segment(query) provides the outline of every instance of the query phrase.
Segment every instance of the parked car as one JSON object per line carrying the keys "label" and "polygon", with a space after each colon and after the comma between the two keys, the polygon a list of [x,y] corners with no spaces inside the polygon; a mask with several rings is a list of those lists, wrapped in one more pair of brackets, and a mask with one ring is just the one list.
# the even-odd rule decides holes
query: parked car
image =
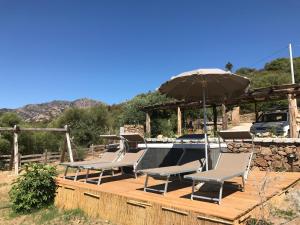
{"label": "parked car", "polygon": [[277,110],[275,111],[262,113],[258,118],[256,122],[254,122],[250,129],[251,133],[255,134],[257,136],[273,136],[271,135],[287,137],[289,136],[289,115],[288,110]]}

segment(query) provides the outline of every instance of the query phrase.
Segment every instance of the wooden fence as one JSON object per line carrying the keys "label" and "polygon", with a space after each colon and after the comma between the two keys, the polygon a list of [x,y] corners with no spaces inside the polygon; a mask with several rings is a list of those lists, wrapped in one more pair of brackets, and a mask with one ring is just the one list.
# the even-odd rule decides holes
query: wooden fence
{"label": "wooden fence", "polygon": [[[49,152],[45,151],[43,154],[39,154],[23,155],[19,154],[19,162],[20,166],[25,164],[26,163],[47,163],[59,161],[61,156],[59,152]],[[11,156],[12,155],[0,155],[0,159],[1,167],[4,168],[8,167],[12,167]]]}

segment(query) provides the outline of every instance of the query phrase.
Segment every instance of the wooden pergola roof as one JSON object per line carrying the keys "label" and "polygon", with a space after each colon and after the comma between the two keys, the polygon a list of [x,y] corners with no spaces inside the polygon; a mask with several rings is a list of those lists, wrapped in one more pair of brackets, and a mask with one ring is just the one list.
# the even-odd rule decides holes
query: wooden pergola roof
{"label": "wooden pergola roof", "polygon": [[[206,102],[207,106],[219,106],[224,103],[227,105],[236,105],[250,103],[254,103],[267,101],[282,100],[287,99],[287,94],[292,94],[296,98],[300,97],[300,83],[295,84],[287,84],[283,85],[273,86],[262,88],[258,88],[250,90],[246,93],[238,98],[229,99],[225,102],[218,101],[207,99]],[[168,109],[175,109],[178,107],[183,108],[198,108],[202,106],[202,101],[196,102],[174,101],[165,103],[152,105],[141,108],[141,110],[145,112],[149,112],[157,110]]]}

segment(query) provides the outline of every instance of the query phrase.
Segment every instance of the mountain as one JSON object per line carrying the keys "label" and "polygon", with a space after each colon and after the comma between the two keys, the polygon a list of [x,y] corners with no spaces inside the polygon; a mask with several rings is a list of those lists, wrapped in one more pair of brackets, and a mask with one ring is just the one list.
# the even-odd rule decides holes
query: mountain
{"label": "mountain", "polygon": [[20,116],[27,122],[40,122],[49,121],[52,119],[57,117],[63,113],[66,109],[74,107],[75,108],[88,108],[102,104],[104,104],[101,102],[96,100],[85,98],[81,98],[83,99],[79,99],[72,101],[63,101],[57,100],[45,103],[37,104],[29,104],[19,108],[15,109],[10,109],[4,108],[0,109],[0,113],[10,112],[14,112],[18,114]]}

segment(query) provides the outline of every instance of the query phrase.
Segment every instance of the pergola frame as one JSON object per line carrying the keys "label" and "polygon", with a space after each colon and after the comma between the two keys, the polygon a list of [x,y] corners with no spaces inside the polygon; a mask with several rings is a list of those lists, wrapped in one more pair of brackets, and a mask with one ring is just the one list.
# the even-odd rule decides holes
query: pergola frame
{"label": "pergola frame", "polygon": [[[207,98],[206,103],[207,107],[212,107],[214,115],[214,126],[216,130],[217,124],[217,112],[216,107],[221,105],[222,111],[222,125],[223,129],[227,129],[227,125],[226,106],[238,106],[244,104],[255,103],[255,114],[257,119],[258,114],[257,103],[269,101],[288,100],[289,106],[290,130],[290,137],[297,137],[297,126],[296,122],[297,112],[297,106],[294,100],[300,97],[300,83],[296,84],[289,84],[273,86],[262,88],[258,88],[250,90],[243,95],[237,98],[228,99],[224,102],[225,101],[218,101]],[[146,131],[149,136],[151,131],[150,122],[151,122],[150,118],[151,112],[158,110],[163,110],[172,109],[177,110],[178,120],[178,135],[180,135],[182,126],[181,124],[182,118],[182,109],[196,109],[201,107],[203,103],[201,101],[195,102],[175,101],[147,106],[140,109],[146,113]]]}

